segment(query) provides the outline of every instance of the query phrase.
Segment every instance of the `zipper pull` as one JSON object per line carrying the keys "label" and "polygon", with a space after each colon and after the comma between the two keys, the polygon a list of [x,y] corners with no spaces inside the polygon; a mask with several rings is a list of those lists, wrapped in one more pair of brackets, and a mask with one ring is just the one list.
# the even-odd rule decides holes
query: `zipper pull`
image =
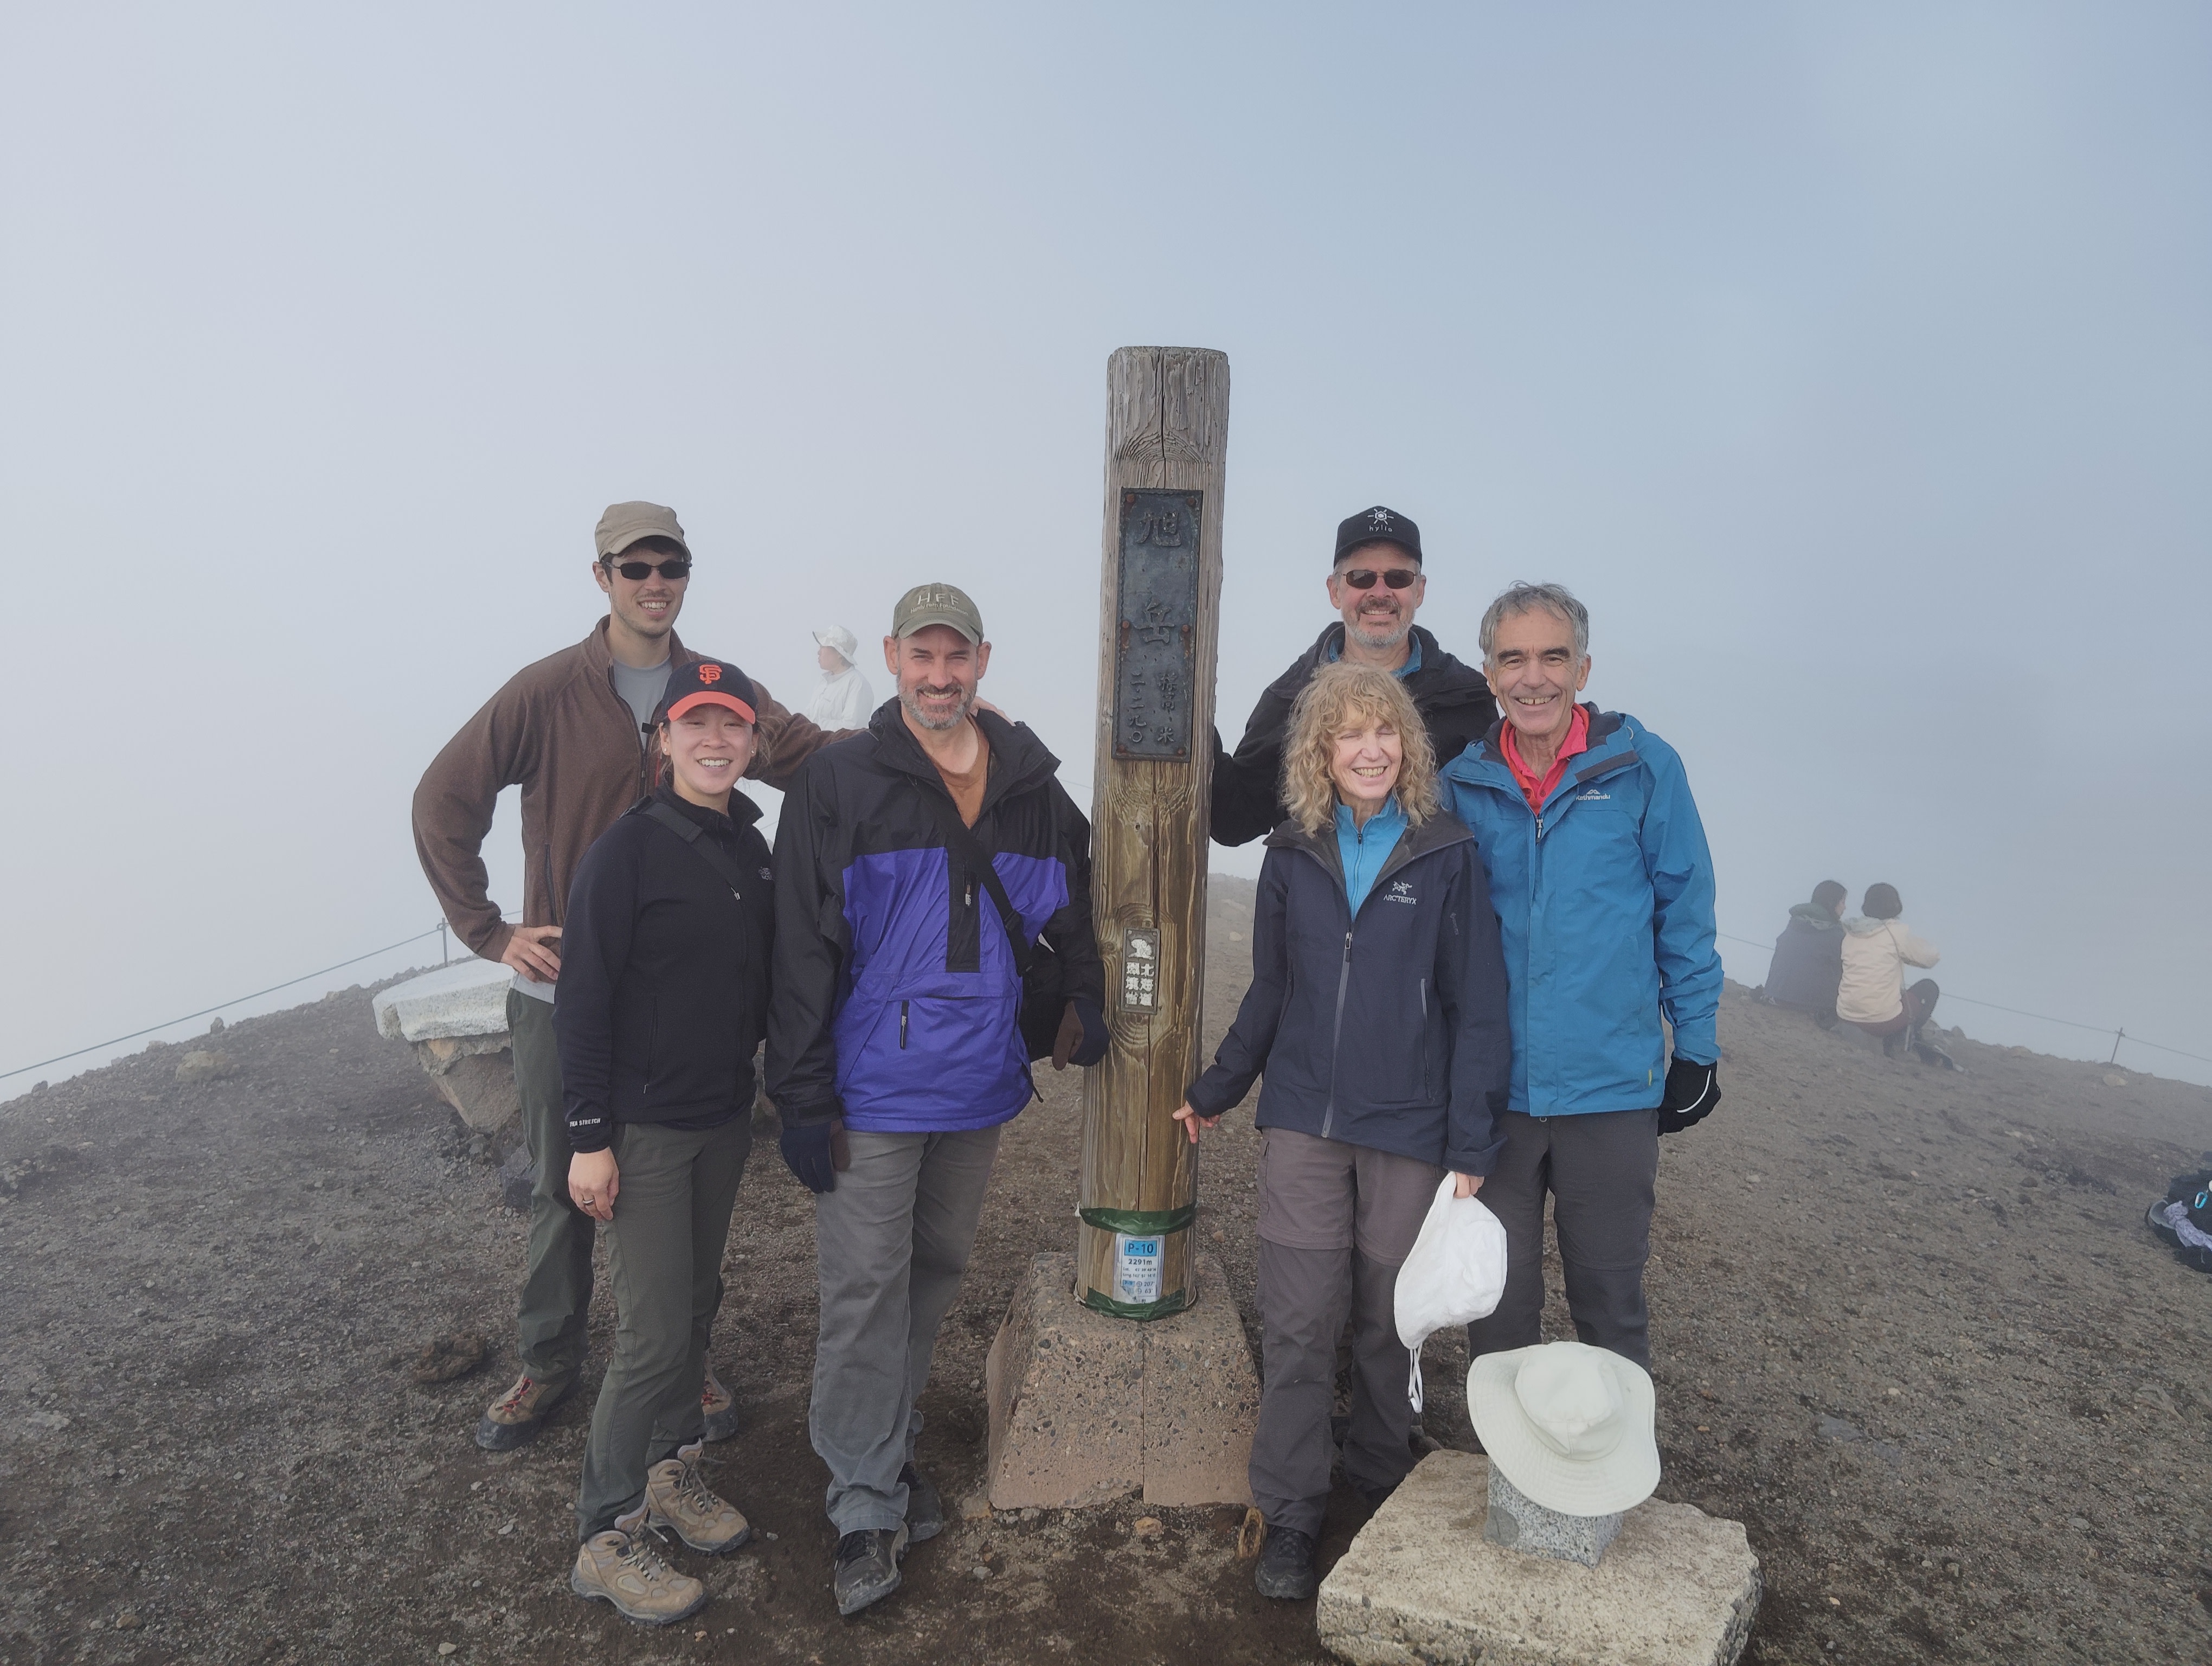
{"label": "zipper pull", "polygon": [[1345,935],[1344,960],[1348,963],[1352,957],[1353,940],[1353,933],[1348,930]]}

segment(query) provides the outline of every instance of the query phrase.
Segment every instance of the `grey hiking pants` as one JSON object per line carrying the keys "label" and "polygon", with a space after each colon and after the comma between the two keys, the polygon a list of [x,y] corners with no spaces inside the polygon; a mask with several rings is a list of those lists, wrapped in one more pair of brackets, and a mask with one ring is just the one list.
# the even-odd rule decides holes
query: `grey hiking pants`
{"label": "grey hiking pants", "polygon": [[572,1152],[567,1134],[563,1088],[551,1005],[510,988],[506,1006],[526,1143],[533,1166],[527,1267],[520,1306],[519,1349],[522,1371],[537,1381],[564,1387],[580,1374],[586,1350],[586,1322],[593,1282],[592,1258],[596,1223],[573,1206],[567,1181]]}
{"label": "grey hiking pants", "polygon": [[647,1123],[617,1123],[611,1139],[619,1179],[609,1233],[610,1269],[619,1314],[614,1350],[594,1408],[577,1505],[579,1541],[606,1529],[641,1502],[648,1468],[703,1436],[702,1396],[708,1337],[723,1295],[720,1269],[732,1213],[752,1139],[749,1113],[741,1113],[716,1128],[680,1131]]}
{"label": "grey hiking pants", "polygon": [[1505,1146],[1479,1195],[1507,1230],[1509,1260],[1504,1294],[1493,1315],[1468,1326],[1470,1357],[1539,1344],[1545,1293],[1541,1256],[1545,1196],[1550,1193],[1570,1312],[1579,1340],[1650,1367],[1649,1316],[1642,1284],[1654,1206],[1658,1157],[1656,1110],[1538,1117],[1509,1110],[1499,1121]]}
{"label": "grey hiking pants", "polygon": [[939,1326],[955,1298],[971,1250],[1000,1134],[994,1128],[916,1134],[848,1131],[851,1166],[836,1176],[836,1189],[816,1196],[820,1319],[810,1419],[812,1445],[830,1470],[826,1511],[839,1533],[897,1528],[906,1517],[907,1492],[899,1473],[913,1456],[924,1420],[915,1403],[927,1381]]}
{"label": "grey hiking pants", "polygon": [[1409,1353],[1397,1337],[1394,1287],[1445,1171],[1415,1159],[1281,1128],[1265,1129],[1260,1164],[1259,1295],[1262,1327],[1263,1389],[1248,1474],[1254,1502],[1268,1525],[1318,1535],[1330,1489],[1331,1419],[1339,1342],[1349,1311],[1353,1325],[1352,1407],[1343,1455],[1346,1478],[1370,1493],[1394,1488],[1412,1468]]}

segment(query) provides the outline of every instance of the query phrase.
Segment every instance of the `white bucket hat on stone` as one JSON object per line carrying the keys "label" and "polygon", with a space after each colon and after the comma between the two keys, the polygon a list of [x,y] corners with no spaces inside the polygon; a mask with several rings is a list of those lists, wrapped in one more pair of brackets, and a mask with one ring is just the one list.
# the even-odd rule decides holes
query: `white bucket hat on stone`
{"label": "white bucket hat on stone", "polygon": [[1478,1357],[1469,1370],[1467,1398],[1472,1421],[1488,1456],[1514,1487],[1539,1505],[1565,1514],[1595,1517],[1625,1512],[1651,1495],[1661,1476],[1656,1441],[1656,1397],[1650,1377],[1639,1365],[1611,1352],[1574,1341],[1559,1341]]}
{"label": "white bucket hat on stone", "polygon": [[830,648],[850,663],[857,662],[858,640],[850,630],[842,626],[834,625],[812,633],[817,645]]}

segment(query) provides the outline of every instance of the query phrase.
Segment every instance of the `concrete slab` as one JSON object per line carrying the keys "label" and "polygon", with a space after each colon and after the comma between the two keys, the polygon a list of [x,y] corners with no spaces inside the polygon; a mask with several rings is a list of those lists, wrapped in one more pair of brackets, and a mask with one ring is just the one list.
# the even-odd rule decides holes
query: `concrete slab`
{"label": "concrete slab", "polygon": [[1145,1323],[1116,1318],[1083,1307],[1074,1296],[1075,1262],[1072,1253],[1035,1256],[989,1353],[986,1371],[990,1428],[988,1495],[993,1509],[1090,1507],[1141,1491],[1146,1503],[1160,1506],[1249,1502],[1246,1473],[1258,1402],[1258,1377],[1218,1259],[1200,1254],[1194,1262],[1197,1301],[1182,1313]]}
{"label": "concrete slab", "polygon": [[1691,1506],[1651,1500],[1626,1513],[1620,1530],[1596,1566],[1522,1554],[1486,1541],[1489,1462],[1478,1456],[1449,1450],[1427,1456],[1360,1533],[1321,1585],[1316,1612],[1322,1644],[1356,1666],[1455,1666],[1480,1660],[1483,1666],[1734,1666],[1747,1644],[1762,1589],[1760,1571],[1741,1523],[1713,1518]]}
{"label": "concrete slab", "polygon": [[506,1006],[514,973],[501,964],[472,958],[380,991],[373,999],[373,1011],[380,1034],[410,1043],[434,1085],[471,1130],[492,1133],[520,1115],[520,1100],[514,1079]]}
{"label": "concrete slab", "polygon": [[380,1033],[390,1038],[412,1042],[483,1036],[507,1037],[506,998],[514,974],[504,964],[471,958],[380,991],[371,1003]]}

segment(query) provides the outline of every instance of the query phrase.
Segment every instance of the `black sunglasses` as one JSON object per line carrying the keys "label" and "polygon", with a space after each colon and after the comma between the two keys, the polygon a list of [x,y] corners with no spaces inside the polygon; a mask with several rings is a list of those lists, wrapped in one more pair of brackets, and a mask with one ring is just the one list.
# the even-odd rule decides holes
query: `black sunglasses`
{"label": "black sunglasses", "polygon": [[617,563],[610,560],[605,563],[610,570],[633,582],[642,581],[656,571],[662,579],[672,581],[688,579],[692,563],[687,559],[668,559],[656,564],[635,560]]}
{"label": "black sunglasses", "polygon": [[1402,569],[1355,569],[1344,571],[1338,575],[1352,588],[1364,591],[1372,588],[1379,576],[1391,590],[1401,590],[1410,587],[1419,575],[1416,570]]}

